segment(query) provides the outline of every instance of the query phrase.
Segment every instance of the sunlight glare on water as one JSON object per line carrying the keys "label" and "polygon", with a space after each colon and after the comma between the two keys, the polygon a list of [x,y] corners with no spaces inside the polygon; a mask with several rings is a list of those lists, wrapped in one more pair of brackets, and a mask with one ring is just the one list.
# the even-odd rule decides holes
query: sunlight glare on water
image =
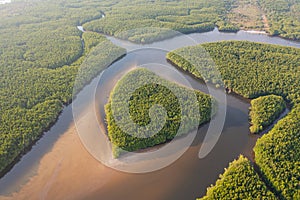
{"label": "sunlight glare on water", "polygon": [[11,2],[11,0],[0,0],[0,4],[12,3]]}

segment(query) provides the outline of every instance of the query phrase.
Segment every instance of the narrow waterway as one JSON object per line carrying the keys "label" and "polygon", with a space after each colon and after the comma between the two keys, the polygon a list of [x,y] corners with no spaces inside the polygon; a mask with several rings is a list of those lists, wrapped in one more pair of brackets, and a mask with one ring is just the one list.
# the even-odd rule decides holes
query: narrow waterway
{"label": "narrow waterway", "polygon": [[[204,195],[207,187],[214,183],[229,162],[236,158],[241,154],[251,157],[253,147],[258,136],[249,135],[248,112],[249,102],[234,95],[226,95],[227,101],[227,115],[223,131],[214,149],[203,159],[198,159],[198,153],[209,124],[201,127],[191,147],[185,152],[183,156],[171,165],[158,171],[144,174],[132,174],[119,172],[104,166],[90,155],[82,145],[78,137],[73,120],[72,104],[65,108],[58,121],[32,149],[13,168],[10,172],[0,179],[0,199],[103,199],[107,200],[122,199],[193,199]],[[193,44],[226,40],[244,40],[291,46],[299,48],[300,44],[298,43],[264,35],[254,34],[241,31],[236,34],[232,33],[221,33],[215,30],[207,33],[197,33],[188,35],[196,42],[192,42],[184,36],[180,36],[148,45],[139,45],[109,37],[112,42],[119,46],[125,47],[128,51],[127,55],[103,72],[103,78],[98,82],[99,76],[81,91],[75,101],[80,101],[94,86],[98,85],[95,99],[99,115],[99,120],[103,122],[104,115],[103,106],[106,102],[109,92],[120,77],[133,67],[139,66],[148,63],[158,63],[164,66],[155,66],[150,69],[168,80],[177,82],[178,73],[187,79],[193,88],[207,92],[207,88],[204,84],[177,70],[165,60],[166,48],[170,50]],[[224,91],[212,88],[216,93]]]}

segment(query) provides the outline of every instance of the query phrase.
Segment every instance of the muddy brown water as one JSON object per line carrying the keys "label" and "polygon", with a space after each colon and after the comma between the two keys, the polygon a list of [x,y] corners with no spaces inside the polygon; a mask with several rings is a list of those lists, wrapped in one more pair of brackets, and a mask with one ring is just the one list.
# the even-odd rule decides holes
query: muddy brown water
{"label": "muddy brown water", "polygon": [[[226,95],[227,101],[227,112],[223,131],[215,147],[205,158],[199,159],[198,154],[209,123],[201,126],[193,143],[180,159],[169,166],[154,172],[143,174],[134,174],[119,172],[104,166],[90,155],[82,145],[79,139],[74,125],[71,104],[65,108],[56,124],[38,142],[5,176],[0,179],[0,199],[101,199],[105,200],[124,199],[162,199],[193,199],[204,195],[207,187],[214,183],[230,162],[241,154],[250,158],[257,137],[249,134],[248,114],[249,102],[234,95]],[[157,49],[165,49],[166,45],[170,49],[174,49],[192,44],[180,36],[171,39],[145,46],[136,45],[113,38],[109,38],[117,45],[127,47],[129,51],[128,55],[112,65],[103,74],[103,78],[98,83],[94,81],[83,89],[78,96],[77,101],[89,91],[94,83],[98,85],[96,97],[99,122],[103,122],[104,117],[103,106],[107,101],[109,92],[120,77],[133,67],[148,63],[158,63],[163,64],[150,69],[164,78],[172,81],[181,83],[178,78],[178,73],[187,80],[193,88],[207,92],[207,88],[205,84],[177,70],[166,61],[165,56],[166,51]],[[244,40],[277,44],[288,46],[300,47],[299,43],[261,35],[247,33],[242,31],[235,34],[219,32],[215,30],[211,32],[192,34],[188,35],[198,43],[210,42],[224,40]],[[132,50],[140,47],[149,47],[142,50]],[[213,89],[217,92],[224,92],[221,90]]]}

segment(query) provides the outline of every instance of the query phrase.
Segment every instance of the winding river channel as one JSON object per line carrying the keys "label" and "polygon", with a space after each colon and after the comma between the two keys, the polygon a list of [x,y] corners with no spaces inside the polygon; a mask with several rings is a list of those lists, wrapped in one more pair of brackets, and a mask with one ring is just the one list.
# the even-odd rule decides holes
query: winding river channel
{"label": "winding river channel", "polygon": [[[206,192],[206,188],[215,182],[219,176],[233,159],[237,158],[240,153],[252,159],[252,150],[258,137],[249,134],[248,113],[249,101],[234,95],[226,95],[227,101],[227,110],[224,128],[216,145],[210,153],[203,159],[198,159],[198,153],[209,124],[201,126],[193,143],[180,159],[169,166],[154,172],[142,174],[133,174],[120,172],[109,168],[103,165],[91,156],[83,146],[77,134],[72,115],[72,105],[65,107],[57,122],[19,162],[5,176],[0,179],[0,199],[101,199],[106,200],[133,199],[153,199],[158,200],[173,199],[184,199],[191,200],[203,196]],[[103,106],[106,102],[110,91],[120,77],[134,67],[149,63],[161,63],[160,67],[154,67],[150,70],[169,80],[181,83],[177,78],[179,74],[187,80],[193,88],[207,92],[207,86],[201,82],[176,69],[165,60],[166,46],[170,50],[189,45],[226,40],[244,40],[289,46],[300,48],[300,43],[260,34],[255,34],[242,31],[235,33],[220,33],[216,28],[213,32],[189,34],[195,43],[188,42],[183,35],[148,45],[139,45],[109,37],[112,42],[127,49],[129,54],[116,62],[103,72],[103,79],[99,82],[95,79],[80,92],[75,101],[79,101],[96,84],[98,89],[96,94],[97,108],[99,112],[99,119],[105,129],[103,122],[104,115]],[[223,92],[222,90],[212,89],[217,93]]]}

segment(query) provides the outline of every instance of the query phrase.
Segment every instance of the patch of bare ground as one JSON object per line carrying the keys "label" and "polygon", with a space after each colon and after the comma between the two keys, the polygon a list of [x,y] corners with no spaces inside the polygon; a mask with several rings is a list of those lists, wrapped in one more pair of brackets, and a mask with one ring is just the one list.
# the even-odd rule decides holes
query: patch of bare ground
{"label": "patch of bare ground", "polygon": [[256,0],[237,0],[233,6],[231,11],[227,16],[228,20],[232,23],[246,30],[266,30],[266,24],[267,24],[265,20],[266,18]]}

